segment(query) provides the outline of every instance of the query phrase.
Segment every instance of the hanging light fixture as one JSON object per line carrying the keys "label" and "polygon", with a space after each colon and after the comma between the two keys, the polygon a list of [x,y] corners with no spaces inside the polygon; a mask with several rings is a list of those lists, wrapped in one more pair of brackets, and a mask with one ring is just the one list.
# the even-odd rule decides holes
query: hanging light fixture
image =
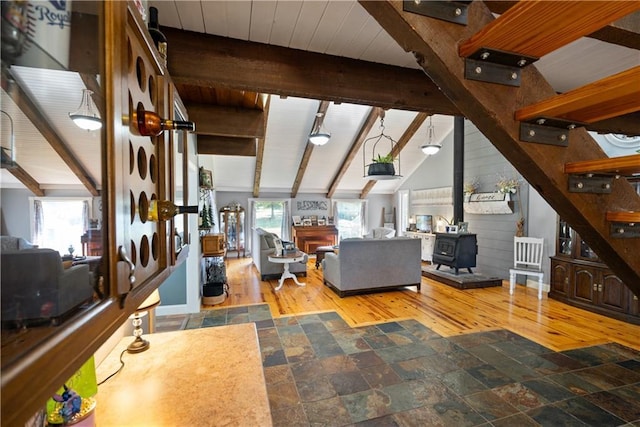
{"label": "hanging light fixture", "polygon": [[88,89],[83,89],[82,101],[77,111],[69,113],[69,117],[73,120],[76,125],[82,129],[90,131],[100,129],[102,126],[101,118],[92,105],[92,101],[91,96],[94,92]]}
{"label": "hanging light fixture", "polygon": [[[2,167],[7,169],[12,168],[16,166],[15,136],[14,128],[14,124],[12,118],[8,113],[3,110],[0,110],[0,113],[6,115],[9,120],[10,124],[10,140],[7,148],[3,143],[1,147],[1,163]],[[10,151],[10,155],[6,154]]]}
{"label": "hanging light fixture", "polygon": [[329,132],[324,129],[323,124],[323,119],[324,113],[316,113],[316,121],[320,124],[316,128],[316,130],[309,135],[309,140],[312,144],[320,146],[324,145],[329,142],[331,135]]}
{"label": "hanging light fixture", "polygon": [[[384,134],[384,111],[380,119],[380,127],[381,131],[379,135],[367,138],[364,142],[362,150],[363,156],[364,177],[371,180],[384,180],[397,179],[403,177],[400,173],[400,156],[394,159],[393,152],[397,143],[391,136]],[[373,144],[371,149],[372,163],[367,164],[366,159],[366,154],[370,151],[366,148],[369,143]],[[397,175],[395,168],[394,163],[398,164]],[[388,152],[384,147],[388,141]],[[379,142],[383,142],[382,146],[378,147]]]}
{"label": "hanging light fixture", "polygon": [[427,143],[422,145],[421,148],[424,154],[429,155],[429,156],[438,153],[442,146],[441,144],[435,143],[433,142],[435,138],[435,131],[432,122],[432,118],[433,117],[429,116],[429,122],[427,130]]}

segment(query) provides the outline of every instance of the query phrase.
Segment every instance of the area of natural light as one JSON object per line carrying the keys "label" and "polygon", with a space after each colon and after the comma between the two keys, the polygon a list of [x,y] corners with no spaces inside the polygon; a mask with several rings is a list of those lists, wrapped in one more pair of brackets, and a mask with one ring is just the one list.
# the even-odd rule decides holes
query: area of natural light
{"label": "area of natural light", "polygon": [[34,242],[41,247],[56,249],[62,255],[70,254],[73,250],[73,255],[82,255],[81,236],[86,232],[85,218],[84,213],[86,200],[51,200],[41,199],[42,209],[42,228],[39,237],[32,233]]}

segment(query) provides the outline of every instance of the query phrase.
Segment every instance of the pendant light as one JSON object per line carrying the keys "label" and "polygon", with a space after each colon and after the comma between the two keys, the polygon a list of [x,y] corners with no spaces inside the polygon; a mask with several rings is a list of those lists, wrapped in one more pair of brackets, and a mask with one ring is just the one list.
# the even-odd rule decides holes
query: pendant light
{"label": "pendant light", "polygon": [[72,113],[69,113],[69,117],[73,120],[76,125],[82,129],[90,131],[100,129],[102,125],[101,119],[98,113],[95,111],[91,97],[94,92],[88,89],[83,89],[82,100],[78,110]]}
{"label": "pendant light", "polygon": [[320,146],[324,145],[329,142],[331,135],[329,132],[324,129],[323,124],[323,119],[324,113],[316,113],[316,120],[320,123],[317,127],[315,131],[310,134],[309,140],[312,144]]}
{"label": "pendant light", "polygon": [[437,143],[433,142],[435,138],[435,131],[432,122],[432,116],[429,117],[429,122],[427,130],[427,143],[422,145],[421,148],[422,152],[428,156],[432,155],[437,154],[442,147],[442,145]]}

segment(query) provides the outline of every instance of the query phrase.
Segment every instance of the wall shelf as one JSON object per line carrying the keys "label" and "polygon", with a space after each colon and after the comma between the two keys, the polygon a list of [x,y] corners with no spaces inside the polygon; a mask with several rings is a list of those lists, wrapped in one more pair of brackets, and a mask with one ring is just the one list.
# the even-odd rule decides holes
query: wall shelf
{"label": "wall shelf", "polygon": [[495,192],[493,193],[479,193],[471,194],[469,198],[464,201],[463,208],[466,213],[477,214],[513,214],[513,203],[510,199],[510,193],[503,193]]}

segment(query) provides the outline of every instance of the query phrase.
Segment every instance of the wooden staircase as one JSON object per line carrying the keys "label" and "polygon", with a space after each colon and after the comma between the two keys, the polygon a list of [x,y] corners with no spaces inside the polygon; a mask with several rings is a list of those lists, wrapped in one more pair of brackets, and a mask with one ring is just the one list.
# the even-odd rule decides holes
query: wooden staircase
{"label": "wooden staircase", "polygon": [[[367,1],[359,0],[361,4],[404,49],[413,53],[425,72],[442,91],[482,132],[542,196],[580,235],[600,257],[636,295],[640,294],[640,197],[629,181],[638,180],[640,172],[640,154],[609,159],[584,127],[614,118],[625,118],[640,111],[640,67],[636,67],[563,94],[557,94],[533,64],[539,58],[640,9],[640,1],[595,1],[587,2],[530,0],[517,2],[496,19],[484,2]],[[633,130],[621,129],[619,133],[635,134]]]}

